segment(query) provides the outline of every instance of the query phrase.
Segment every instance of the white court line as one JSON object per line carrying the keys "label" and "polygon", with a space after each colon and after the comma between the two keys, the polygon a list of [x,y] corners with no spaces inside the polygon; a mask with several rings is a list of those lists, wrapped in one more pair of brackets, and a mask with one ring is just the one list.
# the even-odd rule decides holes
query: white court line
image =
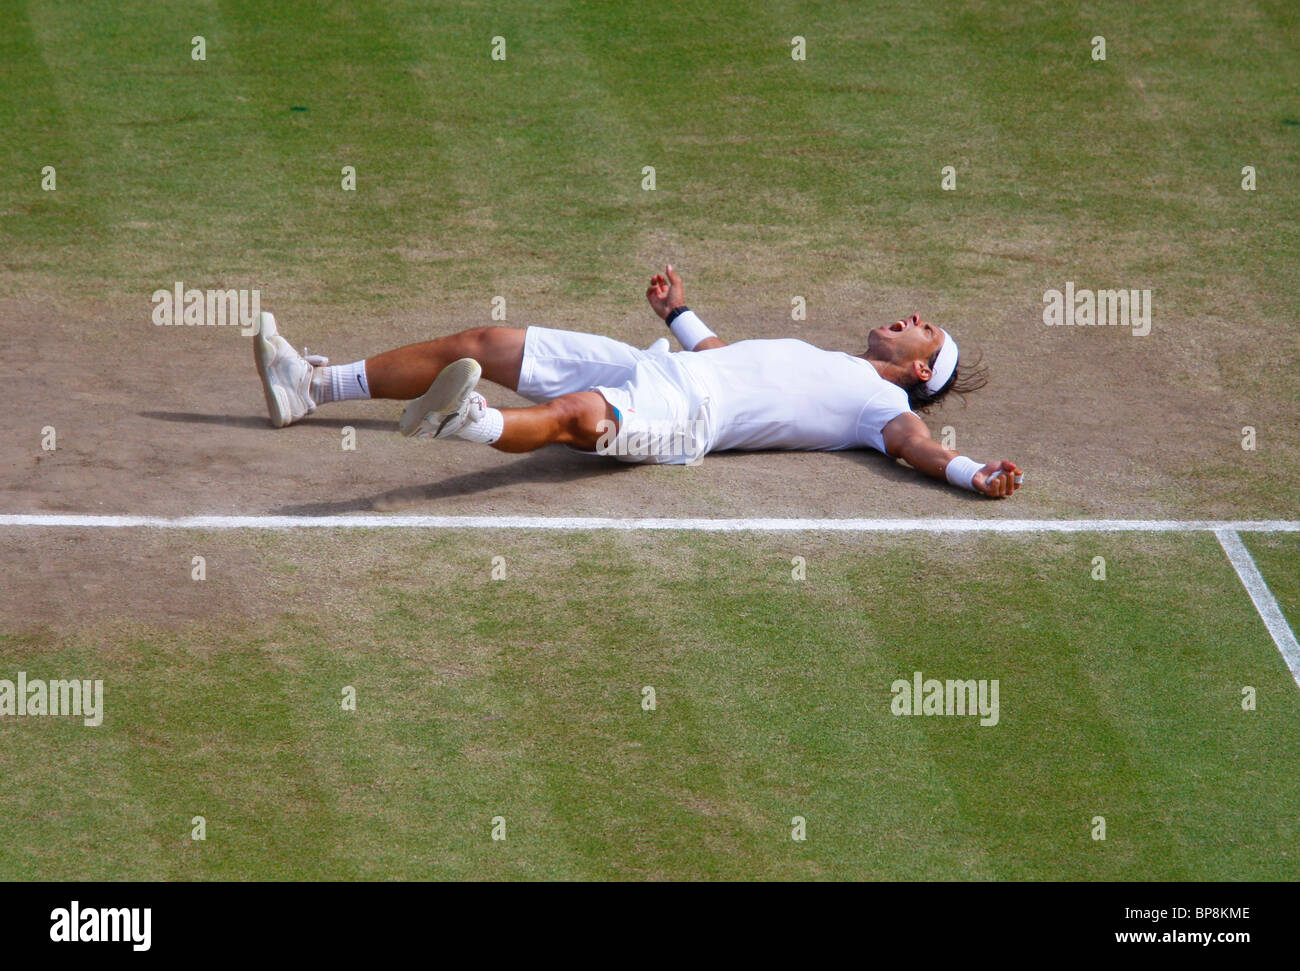
{"label": "white court line", "polygon": [[484,529],[567,530],[758,532],[822,531],[864,533],[884,532],[959,533],[1152,532],[1182,533],[1212,531],[1283,533],[1300,532],[1300,521],[1284,520],[1235,521],[1204,520],[1014,519],[895,519],[772,518],[611,518],[589,517],[381,515],[286,516],[258,515],[251,516],[211,515],[180,517],[62,514],[0,514],[0,527],[90,528],[95,529],[142,528],[206,530],[233,529],[280,530],[326,528]]}
{"label": "white court line", "polygon": [[1296,683],[1300,687],[1300,644],[1247,549],[1236,532],[1230,529],[1218,529],[1215,534],[1250,597],[1282,656]]}

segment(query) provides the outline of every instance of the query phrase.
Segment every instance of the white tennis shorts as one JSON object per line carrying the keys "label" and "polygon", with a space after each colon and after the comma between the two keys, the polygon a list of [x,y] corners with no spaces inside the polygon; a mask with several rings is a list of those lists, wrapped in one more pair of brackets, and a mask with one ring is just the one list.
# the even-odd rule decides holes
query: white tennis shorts
{"label": "white tennis shorts", "polygon": [[594,390],[615,408],[619,426],[602,436],[596,451],[625,461],[661,464],[696,464],[717,440],[712,419],[710,390],[679,359],[680,353],[651,353],[606,336],[531,326],[526,331],[518,393],[535,402],[547,401],[573,392]]}

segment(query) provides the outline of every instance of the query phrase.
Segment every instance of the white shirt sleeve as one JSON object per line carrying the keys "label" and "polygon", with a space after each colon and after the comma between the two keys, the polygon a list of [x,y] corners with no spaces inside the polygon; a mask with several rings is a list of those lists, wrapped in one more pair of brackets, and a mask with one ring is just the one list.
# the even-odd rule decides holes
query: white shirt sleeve
{"label": "white shirt sleeve", "polygon": [[865,404],[858,418],[858,435],[861,445],[886,453],[883,437],[883,428],[892,420],[902,414],[910,412],[906,390],[896,385],[890,384],[875,392]]}

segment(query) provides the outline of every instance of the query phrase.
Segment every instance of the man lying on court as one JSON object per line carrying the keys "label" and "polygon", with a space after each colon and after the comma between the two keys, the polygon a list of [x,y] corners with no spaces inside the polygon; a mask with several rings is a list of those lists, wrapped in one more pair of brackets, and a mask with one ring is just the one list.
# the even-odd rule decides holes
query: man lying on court
{"label": "man lying on court", "polygon": [[[371,398],[410,400],[398,425],[403,435],[434,439],[455,437],[510,452],[526,452],[554,442],[639,463],[692,464],[708,452],[732,449],[834,450],[869,447],[901,459],[928,475],[994,498],[1012,495],[1021,482],[1021,470],[1011,461],[978,462],[941,446],[917,415],[955,389],[959,394],[983,386],[979,378],[959,379],[958,348],[951,335],[915,316],[869,331],[866,352],[860,355],[824,350],[797,339],[751,340],[726,345],[685,305],[682,281],[671,266],[651,280],[646,297],[686,350],[670,353],[664,338],[645,351],[604,336],[544,328],[481,327],[393,350],[349,365],[329,366],[326,358],[300,356],[277,331],[272,314],[262,313],[253,349],[273,426],[292,425],[326,402]],[[526,408],[492,409],[475,387],[482,376],[538,403]]]}

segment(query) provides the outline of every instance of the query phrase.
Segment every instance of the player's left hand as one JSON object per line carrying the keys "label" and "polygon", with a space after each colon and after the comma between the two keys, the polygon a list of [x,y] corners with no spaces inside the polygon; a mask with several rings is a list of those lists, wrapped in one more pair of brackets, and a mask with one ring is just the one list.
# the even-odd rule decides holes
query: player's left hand
{"label": "player's left hand", "polygon": [[1012,462],[1005,460],[989,462],[975,473],[972,483],[977,491],[992,498],[1002,498],[1011,496],[1023,483],[1023,472]]}

